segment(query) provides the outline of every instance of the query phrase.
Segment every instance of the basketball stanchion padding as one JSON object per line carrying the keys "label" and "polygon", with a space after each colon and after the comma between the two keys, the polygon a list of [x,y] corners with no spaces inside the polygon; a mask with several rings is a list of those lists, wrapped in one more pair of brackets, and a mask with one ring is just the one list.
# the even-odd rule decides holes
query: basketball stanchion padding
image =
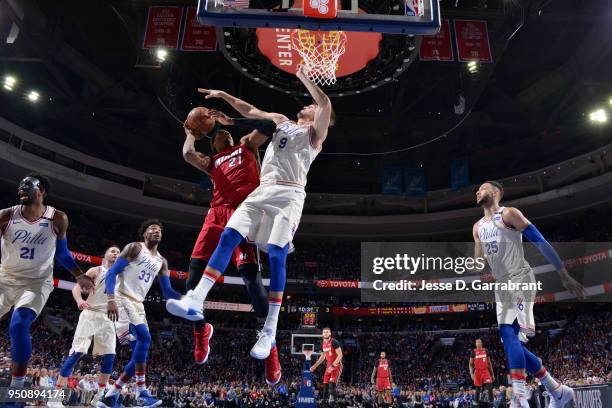
{"label": "basketball stanchion padding", "polygon": [[303,12],[304,16],[311,18],[324,18],[329,19],[337,17],[337,0],[305,0],[303,7]]}

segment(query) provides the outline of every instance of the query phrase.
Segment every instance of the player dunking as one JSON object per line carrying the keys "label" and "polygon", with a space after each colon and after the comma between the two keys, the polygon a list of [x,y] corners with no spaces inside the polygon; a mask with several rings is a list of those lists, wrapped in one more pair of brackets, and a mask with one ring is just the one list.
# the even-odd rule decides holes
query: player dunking
{"label": "player dunking", "polygon": [[386,358],[386,354],[384,351],[380,353],[380,357],[373,369],[371,377],[371,381],[376,387],[377,398],[379,406],[385,407],[392,403],[393,401],[391,393],[392,386],[390,385],[393,383],[391,369],[389,365],[389,362]]}
{"label": "player dunking", "polygon": [[68,226],[68,218],[66,214],[50,206],[44,204],[45,197],[49,194],[51,186],[49,179],[42,175],[31,173],[19,182],[17,190],[19,204],[0,211],[1,254],[0,273],[0,318],[14,307],[9,326],[9,332],[11,340],[11,387],[23,387],[28,362],[32,353],[30,330],[31,324],[41,312],[53,288],[53,268],[54,260],[67,269],[76,277],[77,282],[85,292],[94,288],[93,280],[84,274],[75,262],[68,248],[66,234]]}
{"label": "player dunking", "polygon": [[[183,157],[190,164],[211,177],[214,187],[213,199],[192,252],[186,286],[188,290],[194,289],[200,280],[209,260],[218,244],[225,225],[238,206],[259,184],[259,172],[258,149],[268,138],[264,135],[255,131],[243,137],[239,145],[235,145],[231,134],[224,130],[215,131],[212,136],[211,145],[214,154],[211,158],[195,150],[195,137],[189,129],[185,128],[186,138],[183,147]],[[262,324],[268,312],[267,293],[263,285],[255,246],[244,241],[234,250],[233,262],[242,276],[256,316]],[[196,364],[203,364],[207,361],[210,351],[209,341],[213,333],[213,326],[203,319],[194,322],[194,334],[195,340],[194,356]],[[265,362],[266,380],[271,386],[279,382],[281,377],[281,372],[277,348],[274,346]],[[249,119],[232,121],[234,125],[247,126],[252,123]],[[262,130],[270,135],[274,133],[274,126]]]}
{"label": "player dunking", "polygon": [[105,292],[105,280],[107,271],[113,265],[120,253],[119,247],[111,246],[105,252],[102,265],[91,268],[85,273],[95,281],[95,287],[93,293],[89,293],[86,301],[82,297],[82,288],[77,283],[72,290],[72,294],[78,307],[81,311],[68,358],[64,362],[59,374],[56,385],[57,388],[65,388],[68,379],[72,374],[74,368],[81,357],[88,352],[92,339],[94,344],[93,355],[103,355],[103,361],[98,374],[98,399],[101,397],[106,388],[112,370],[115,357],[116,341],[116,332],[114,323],[107,317],[107,300]]}
{"label": "player dunking", "polygon": [[[538,230],[518,209],[501,207],[500,202],[504,193],[503,187],[498,182],[488,181],[481,185],[476,194],[476,202],[484,210],[484,217],[473,225],[473,236],[475,243],[475,258],[484,257],[497,281],[522,283],[535,281],[533,270],[525,259],[522,241],[523,235],[536,246],[549,263],[555,267],[564,286],[580,298],[584,298],[584,288],[569,275],[559,256]],[[522,342],[527,342],[527,336],[535,335],[535,323],[533,313],[533,298],[527,300],[523,294],[507,294],[496,292],[496,308],[500,334],[507,357],[512,379],[513,394],[511,408],[528,408],[525,385],[526,370],[538,378],[551,395],[550,408],[562,408],[570,401],[575,399],[575,393],[571,388],[557,382],[542,365],[541,360],[528,350]]]}
{"label": "player dunking", "polygon": [[[161,241],[163,225],[159,220],[147,220],[140,226],[139,235],[144,241],[127,244],[111,268],[107,271],[105,279],[105,291],[107,295],[107,303],[108,317],[113,321],[120,321],[117,325],[117,335],[121,337],[128,331],[134,334],[135,338],[131,359],[114,385],[96,405],[102,408],[110,408],[115,406],[119,395],[124,385],[129,381],[131,377],[135,376],[138,394],[137,405],[143,407],[157,407],[163,402],[152,397],[145,384],[145,376],[147,356],[151,341],[143,303],[157,275],[163,296],[167,299],[178,299],[181,295],[171,287],[167,260],[158,252],[158,247]],[[115,287],[117,293],[115,297]]]}
{"label": "player dunking", "polygon": [[336,393],[336,388],[341,376],[343,368],[342,359],[343,355],[340,343],[332,337],[332,333],[330,327],[325,327],[322,331],[323,342],[322,343],[322,353],[314,365],[310,368],[310,372],[314,373],[318,367],[326,360],[326,368],[324,376],[324,388],[322,400],[328,400],[330,404],[334,404]]}
{"label": "player dunking", "polygon": [[488,397],[488,404],[492,405],[493,401],[493,380],[494,376],[492,364],[487,351],[484,347],[481,339],[476,339],[475,344],[475,349],[473,349],[469,360],[469,372],[476,388],[475,402],[480,406],[481,395],[483,386],[485,387]]}
{"label": "player dunking", "polygon": [[[260,186],[254,190],[238,208],[229,221],[197,287],[179,301],[167,301],[168,312],[192,320],[202,319],[203,302],[216,281],[225,270],[236,247],[247,238],[268,252],[270,268],[269,310],[263,329],[249,354],[256,359],[268,358],[275,342],[277,323],[286,280],[286,258],[299,223],[306,194],[305,189],[308,170],[320,151],[327,136],[329,126],[333,125],[331,102],[321,89],[308,79],[304,67],[299,67],[297,76],[309,91],[315,104],[304,107],[298,114],[298,123],[293,123],[281,114],[264,112],[224,92],[215,90],[202,90],[210,98],[222,98],[244,116],[265,122],[274,121],[276,130],[266,150],[262,165]],[[220,115],[214,119],[229,122],[228,118]]]}

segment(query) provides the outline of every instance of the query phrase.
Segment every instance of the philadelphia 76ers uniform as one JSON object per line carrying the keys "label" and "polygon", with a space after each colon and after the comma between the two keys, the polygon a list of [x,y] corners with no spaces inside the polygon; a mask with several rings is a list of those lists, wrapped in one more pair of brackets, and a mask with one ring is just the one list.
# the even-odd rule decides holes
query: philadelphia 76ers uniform
{"label": "philadelphia 76ers uniform", "polygon": [[286,121],[279,124],[266,150],[261,169],[260,184],[243,202],[232,216],[227,226],[236,230],[250,241],[255,242],[259,248],[267,252],[267,245],[272,244],[282,247],[291,243],[299,224],[306,194],[305,187],[310,166],[317,156],[320,150],[313,147],[311,141],[314,134],[314,128],[309,125],[299,125],[291,121]]}
{"label": "philadelphia 76ers uniform", "polygon": [[[207,171],[213,181],[214,187],[213,199],[203,225],[193,249],[191,257],[208,261],[219,243],[220,237],[228,221],[237,208],[252,191],[256,189],[259,184],[259,171],[256,155],[243,145],[237,145],[229,148],[213,156]],[[234,263],[236,267],[246,264],[257,264],[256,248],[251,244],[243,242],[234,251]]]}
{"label": "philadelphia 76ers uniform", "polygon": [[117,332],[120,341],[124,338],[129,335],[129,324],[136,326],[142,324],[147,324],[145,311],[143,303],[155,279],[162,267],[164,259],[160,253],[153,255],[142,242],[137,244],[141,246],[141,250],[137,257],[129,263],[123,271],[117,275],[116,295],[117,303],[119,310],[119,319],[116,324]]}
{"label": "philadelphia 76ers uniform", "polygon": [[107,317],[107,297],[105,293],[105,279],[108,269],[99,265],[99,272],[95,280],[94,292],[88,295],[87,300],[89,308],[84,310],[80,313],[71,348],[69,353],[79,352],[85,354],[88,352],[92,339],[94,343],[93,351],[93,355],[115,354],[116,338],[115,324]]}
{"label": "philadelphia 76ers uniform", "polygon": [[10,219],[1,236],[0,286],[0,318],[13,308],[29,308],[39,315],[53,289],[53,263],[56,247],[57,236],[53,228],[53,219],[56,209],[47,205],[42,217],[34,221],[27,220],[22,214],[20,205],[10,208]]}
{"label": "philadelphia 76ers uniform", "polygon": [[[507,225],[503,221],[502,214],[506,207],[501,207],[490,220],[483,217],[478,223],[478,233],[485,257],[497,282],[531,283],[536,281],[532,268],[525,259],[522,241],[522,233]],[[496,290],[496,307],[498,324],[507,324],[512,325],[516,319],[520,327],[520,340],[526,342],[528,337],[535,335],[535,322],[533,314],[535,295],[534,291],[516,291],[511,293],[507,291],[501,292]]]}

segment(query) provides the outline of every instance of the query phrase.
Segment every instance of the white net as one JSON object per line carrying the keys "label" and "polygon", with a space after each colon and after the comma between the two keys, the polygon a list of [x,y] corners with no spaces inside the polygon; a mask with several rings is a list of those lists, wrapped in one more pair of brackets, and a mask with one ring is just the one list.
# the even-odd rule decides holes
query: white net
{"label": "white net", "polygon": [[323,32],[319,31],[301,30],[297,29],[292,32],[291,36],[293,49],[297,51],[300,55],[308,76],[315,83],[323,86],[336,84],[336,72],[338,68],[338,60],[346,52],[347,35],[341,31],[329,31]]}

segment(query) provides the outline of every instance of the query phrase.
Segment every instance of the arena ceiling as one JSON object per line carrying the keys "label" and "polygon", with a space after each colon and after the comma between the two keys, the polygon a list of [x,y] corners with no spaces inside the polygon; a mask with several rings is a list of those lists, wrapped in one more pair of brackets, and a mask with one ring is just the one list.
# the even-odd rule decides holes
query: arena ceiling
{"label": "arena ceiling", "polygon": [[[448,188],[451,158],[469,157],[471,178],[474,182],[533,170],[594,149],[612,141],[611,126],[592,126],[585,115],[597,106],[607,106],[612,96],[612,12],[607,1],[535,0],[441,0],[443,18],[487,19],[495,63],[480,65],[477,74],[470,74],[465,63],[415,62],[394,81],[366,94],[333,99],[340,120],[327,142],[324,154],[313,167],[309,189],[321,192],[379,193],[382,168],[397,165],[412,165],[426,168],[428,188]],[[66,1],[0,0],[0,76],[12,75],[18,78],[19,92],[0,92],[0,114],[38,133],[82,151],[131,167],[171,177],[198,181],[199,175],[181,160],[182,131],[178,122],[192,106],[203,103],[195,91],[197,86],[225,89],[264,109],[293,114],[304,101],[267,88],[240,74],[221,53],[171,52],[166,61],[158,65],[153,54],[141,48],[149,5],[196,5],[191,1],[104,0],[82,2]],[[34,88],[42,97],[35,105],[20,96]],[[373,153],[405,149],[399,153],[372,156],[340,155],[336,153]],[[466,108],[458,114],[455,107],[463,96]],[[11,44],[5,40],[15,34],[15,25],[20,31]]]}

